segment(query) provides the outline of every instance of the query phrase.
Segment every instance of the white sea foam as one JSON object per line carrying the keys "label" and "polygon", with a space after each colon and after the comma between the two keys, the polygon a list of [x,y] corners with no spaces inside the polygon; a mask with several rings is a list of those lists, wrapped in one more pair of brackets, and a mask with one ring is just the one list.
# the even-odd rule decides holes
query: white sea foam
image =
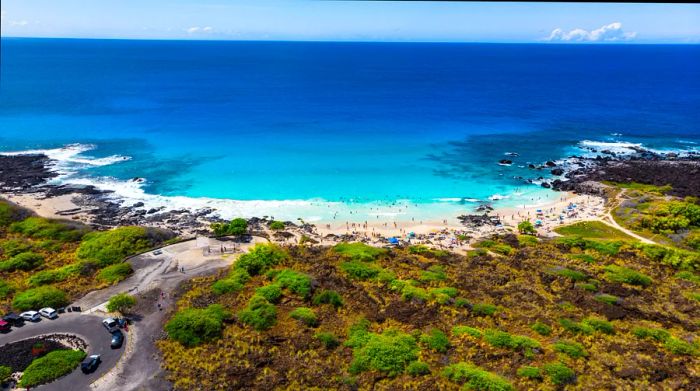
{"label": "white sea foam", "polygon": [[510,196],[506,196],[498,194],[494,194],[489,197],[490,200],[495,201],[506,199],[510,198]]}
{"label": "white sea foam", "polygon": [[445,198],[436,198],[432,199],[433,201],[444,202],[468,202],[472,203],[481,201],[479,199],[471,198],[451,197],[447,197]]}

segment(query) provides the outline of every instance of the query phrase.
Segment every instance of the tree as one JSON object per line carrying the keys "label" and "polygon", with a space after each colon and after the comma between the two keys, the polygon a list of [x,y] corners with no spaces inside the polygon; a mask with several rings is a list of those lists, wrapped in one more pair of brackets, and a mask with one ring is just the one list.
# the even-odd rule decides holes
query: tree
{"label": "tree", "polygon": [[525,221],[520,222],[517,227],[519,232],[522,234],[532,234],[532,235],[536,234],[536,231],[533,225],[529,220],[525,220]]}
{"label": "tree", "polygon": [[283,230],[285,229],[285,225],[283,222],[279,221],[273,221],[269,224],[269,228],[272,230]]}
{"label": "tree", "polygon": [[242,218],[236,218],[227,223],[214,223],[210,226],[216,236],[224,236],[231,235],[238,236],[243,235],[247,233],[247,221]]}
{"label": "tree", "polygon": [[136,304],[136,298],[132,296],[125,293],[120,293],[110,298],[110,299],[107,305],[107,310],[111,312],[119,311],[123,313]]}

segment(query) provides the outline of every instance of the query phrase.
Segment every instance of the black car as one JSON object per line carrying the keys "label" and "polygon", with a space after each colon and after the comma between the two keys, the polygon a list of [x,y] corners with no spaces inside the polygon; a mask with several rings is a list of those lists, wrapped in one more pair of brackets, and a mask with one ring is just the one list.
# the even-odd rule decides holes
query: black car
{"label": "black car", "polygon": [[89,356],[88,361],[81,363],[81,369],[83,373],[88,374],[94,372],[97,368],[101,362],[100,355],[93,355]]}
{"label": "black car", "polygon": [[11,325],[16,327],[21,326],[24,324],[24,320],[22,317],[15,313],[10,313],[6,315],[1,319],[3,320]]}
{"label": "black car", "polygon": [[124,338],[124,334],[119,330],[117,330],[113,332],[112,331],[111,348],[116,349],[121,347],[123,343]]}

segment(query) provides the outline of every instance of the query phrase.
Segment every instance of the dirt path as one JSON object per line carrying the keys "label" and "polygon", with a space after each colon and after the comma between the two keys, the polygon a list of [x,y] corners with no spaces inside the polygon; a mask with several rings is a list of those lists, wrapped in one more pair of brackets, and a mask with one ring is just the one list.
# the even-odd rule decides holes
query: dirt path
{"label": "dirt path", "polygon": [[617,221],[613,218],[612,214],[615,208],[617,208],[621,204],[624,199],[625,189],[622,189],[618,195],[616,196],[615,200],[608,208],[605,215],[600,219],[600,221],[611,227],[615,228],[636,239],[646,244],[659,244],[649,239],[639,235],[617,223]]}

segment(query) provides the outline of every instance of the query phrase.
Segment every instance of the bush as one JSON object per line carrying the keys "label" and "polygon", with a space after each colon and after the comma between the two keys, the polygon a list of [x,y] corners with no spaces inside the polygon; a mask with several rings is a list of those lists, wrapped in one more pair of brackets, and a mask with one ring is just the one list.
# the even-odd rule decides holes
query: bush
{"label": "bush", "polygon": [[620,298],[616,296],[608,294],[599,294],[595,296],[595,300],[604,303],[611,305],[615,305],[619,303],[620,302]]}
{"label": "bush", "polygon": [[312,301],[314,305],[326,304],[330,304],[336,308],[343,307],[343,302],[342,298],[336,291],[330,290],[324,290],[314,295]]}
{"label": "bush", "polygon": [[430,374],[430,369],[427,363],[419,361],[414,361],[407,366],[406,371],[409,375],[416,377],[418,376],[422,376]]}
{"label": "bush", "polygon": [[231,271],[228,277],[218,280],[212,284],[212,290],[215,294],[219,294],[219,295],[232,292],[237,292],[243,289],[245,285],[250,278],[250,276],[246,270],[242,269],[235,269]]}
{"label": "bush", "polygon": [[594,331],[593,327],[587,324],[583,323],[576,322],[565,318],[559,320],[560,325],[566,330],[574,334],[592,334]]}
{"label": "bush", "polygon": [[69,373],[74,370],[86,356],[85,352],[78,350],[72,350],[62,349],[52,351],[42,357],[33,360],[29,366],[23,372],[19,385],[26,388],[32,387],[49,382]]}
{"label": "bush", "polygon": [[611,282],[626,283],[632,285],[642,286],[644,287],[649,286],[652,282],[652,278],[634,270],[628,268],[615,265],[609,265],[605,267],[606,272],[604,277]]}
{"label": "bush", "polygon": [[675,354],[680,355],[685,355],[696,356],[700,355],[700,345],[687,342],[678,338],[672,337],[668,337],[664,343],[664,348]]}
{"label": "bush", "polygon": [[300,321],[306,325],[310,327],[314,327],[318,326],[318,321],[317,317],[315,313],[311,308],[305,307],[299,307],[290,313],[290,317]]}
{"label": "bush", "polygon": [[85,234],[86,230],[82,229],[76,229],[68,225],[68,223],[60,222],[39,217],[29,217],[22,221],[11,224],[9,230],[12,232],[21,234],[30,237],[40,239],[50,239],[57,240],[62,242],[77,241]]}
{"label": "bush", "polygon": [[270,328],[276,324],[276,320],[277,312],[275,306],[271,304],[264,298],[260,296],[255,295],[250,299],[246,308],[238,312],[238,317],[240,321],[248,325],[252,326],[255,330],[262,331]]}
{"label": "bush", "polygon": [[285,225],[283,222],[279,221],[273,221],[269,224],[269,228],[272,230],[283,230],[285,229]]}
{"label": "bush", "polygon": [[70,264],[59,268],[41,271],[34,274],[27,280],[29,284],[35,287],[49,284],[66,280],[72,276],[80,274],[80,264]]}
{"label": "bush", "polygon": [[396,330],[391,329],[385,331],[381,334],[370,333],[359,331],[363,334],[363,338],[354,338],[355,345],[353,351],[353,360],[350,366],[350,372],[354,374],[368,370],[376,370],[393,377],[403,372],[410,363],[418,359],[418,349],[416,341],[413,336],[401,332]]}
{"label": "bush", "polygon": [[551,327],[539,321],[538,321],[531,325],[531,329],[539,334],[543,336],[547,336],[551,334]]}
{"label": "bush", "polygon": [[101,268],[124,260],[126,257],[146,251],[162,241],[164,237],[150,235],[146,228],[129,226],[116,228],[108,231],[94,232],[85,235],[77,251],[77,257],[82,260],[92,261],[97,263]]}
{"label": "bush", "polygon": [[23,209],[7,202],[0,200],[0,227],[6,227],[15,222],[20,221],[29,216],[30,212]]}
{"label": "bush", "polygon": [[429,290],[430,296],[437,302],[441,304],[446,304],[450,299],[455,297],[458,293],[457,289],[453,287],[443,287],[439,288],[433,288]]}
{"label": "bush", "polygon": [[8,257],[12,257],[18,254],[31,251],[33,247],[29,241],[25,239],[3,239],[0,243],[1,254]]}
{"label": "bush", "polygon": [[578,271],[566,268],[562,268],[554,271],[555,274],[560,276],[565,277],[574,282],[584,281],[588,279],[588,277],[585,273]]}
{"label": "bush", "polygon": [[517,369],[517,375],[521,377],[525,377],[531,379],[536,379],[538,380],[542,379],[542,374],[540,368],[531,366],[523,366]]}
{"label": "bush", "polygon": [[300,273],[290,269],[284,269],[279,271],[272,271],[268,273],[268,277],[272,277],[275,282],[282,288],[286,288],[291,292],[300,296],[303,298],[308,298],[311,293],[311,277],[305,274]]}
{"label": "bush", "polygon": [[671,337],[670,333],[666,330],[655,328],[635,327],[632,331],[633,335],[639,338],[644,339],[652,339],[661,342],[665,341]]}
{"label": "bush", "polygon": [[233,267],[236,269],[241,269],[246,271],[251,277],[263,273],[283,260],[287,258],[287,253],[277,246],[270,244],[256,244],[249,252],[240,256]]}
{"label": "bush", "polygon": [[576,376],[574,371],[562,363],[558,362],[554,362],[545,364],[543,368],[550,378],[551,381],[556,385],[563,385],[575,381]]}
{"label": "bush", "polygon": [[224,236],[229,235],[238,236],[246,234],[248,226],[246,220],[242,218],[236,218],[227,223],[215,223],[211,224],[211,228],[216,236]]}
{"label": "bush", "polygon": [[354,260],[350,261],[341,263],[340,268],[352,278],[360,280],[364,280],[373,279],[377,277],[382,270],[381,268],[375,265],[366,263],[361,261]]}
{"label": "bush", "polygon": [[459,297],[461,298],[456,298],[454,302],[454,306],[457,307],[461,308],[466,307],[471,307],[471,304],[467,299],[463,298]]}
{"label": "bush", "polygon": [[0,299],[2,299],[10,295],[14,290],[13,286],[1,279],[0,280]]}
{"label": "bush", "polygon": [[319,340],[325,347],[327,349],[332,350],[339,346],[340,342],[334,334],[330,332],[320,332],[315,334],[315,338]]}
{"label": "bush", "polygon": [[483,334],[479,329],[467,326],[455,326],[452,330],[452,334],[456,336],[467,334],[475,338],[480,338]]}
{"label": "bush", "polygon": [[[0,384],[5,384],[10,378],[12,374],[13,373],[12,368],[8,367],[9,366],[0,365]],[[0,204],[0,209],[2,206],[2,204]]]}
{"label": "bush", "polygon": [[112,312],[118,311],[123,313],[136,304],[136,297],[132,296],[125,293],[120,293],[110,298],[107,305],[107,311]]}
{"label": "bush", "polygon": [[495,314],[498,309],[498,307],[494,305],[486,303],[477,303],[472,306],[472,311],[475,315],[482,316],[491,316]]}
{"label": "bush", "polygon": [[493,329],[488,329],[484,331],[484,340],[495,347],[507,348],[507,349],[523,351],[527,354],[532,354],[533,350],[541,348],[540,342],[526,336],[516,335],[512,335],[504,331]]}
{"label": "bush", "polygon": [[175,340],[187,347],[192,347],[200,344],[220,337],[223,326],[223,321],[231,315],[220,305],[213,304],[204,309],[197,309],[191,308],[182,310],[176,313],[165,325],[165,330],[170,338]]}
{"label": "bush", "polygon": [[256,289],[255,294],[261,296],[271,303],[277,303],[282,295],[282,288],[277,284],[270,284]]}
{"label": "bush", "polygon": [[680,279],[688,281],[693,283],[697,285],[700,285],[700,275],[698,275],[692,272],[688,271],[682,271],[677,273],[674,277]]}
{"label": "bush", "polygon": [[55,308],[62,307],[68,304],[67,296],[64,292],[56,288],[49,286],[44,286],[27,290],[16,295],[13,301],[13,307],[21,311],[43,308],[44,307],[53,307]]}
{"label": "bush", "polygon": [[519,233],[526,235],[532,235],[536,234],[536,230],[532,223],[528,220],[518,223],[517,228]]}
{"label": "bush", "polygon": [[454,382],[461,383],[465,383],[464,389],[471,390],[498,391],[507,391],[514,390],[514,387],[505,379],[500,376],[482,369],[472,364],[461,362],[445,367],[442,373],[445,377]]}
{"label": "bush", "polygon": [[354,261],[371,262],[387,252],[385,249],[370,246],[363,243],[356,242],[354,243],[347,243],[346,242],[337,244],[332,249],[337,253],[349,258]]}
{"label": "bush", "polygon": [[42,255],[32,252],[23,252],[12,257],[6,261],[0,262],[0,271],[7,272],[11,272],[17,270],[22,270],[26,271],[31,270],[38,267],[44,263],[44,258]]}
{"label": "bush", "polygon": [[527,235],[520,235],[517,237],[519,245],[523,247],[527,247],[536,246],[539,242],[537,238],[533,236]]}
{"label": "bush", "polygon": [[433,265],[428,268],[428,270],[421,272],[420,280],[424,282],[444,281],[447,277],[443,266],[439,265]]}
{"label": "bush", "polygon": [[110,284],[113,284],[121,281],[127,278],[133,271],[132,265],[126,262],[120,263],[108,266],[103,269],[98,273],[97,278]]}
{"label": "bush", "polygon": [[592,317],[590,317],[583,320],[582,323],[591,327],[595,330],[607,334],[614,334],[614,327],[611,323],[606,320]]}
{"label": "bush", "polygon": [[562,340],[555,343],[553,347],[555,351],[562,353],[574,358],[586,357],[588,354],[582,345],[578,343],[573,341]]}
{"label": "bush", "polygon": [[437,328],[434,328],[430,330],[429,334],[425,334],[420,338],[420,342],[425,344],[430,349],[441,353],[445,353],[450,346],[449,340],[446,334]]}
{"label": "bush", "polygon": [[428,301],[431,297],[431,296],[426,289],[416,286],[417,281],[413,280],[395,280],[391,283],[390,288],[391,290],[400,292],[402,299],[407,301],[415,299],[422,301]]}
{"label": "bush", "polygon": [[700,251],[700,230],[696,230],[689,233],[683,241],[683,244],[688,247],[694,249],[692,250]]}

